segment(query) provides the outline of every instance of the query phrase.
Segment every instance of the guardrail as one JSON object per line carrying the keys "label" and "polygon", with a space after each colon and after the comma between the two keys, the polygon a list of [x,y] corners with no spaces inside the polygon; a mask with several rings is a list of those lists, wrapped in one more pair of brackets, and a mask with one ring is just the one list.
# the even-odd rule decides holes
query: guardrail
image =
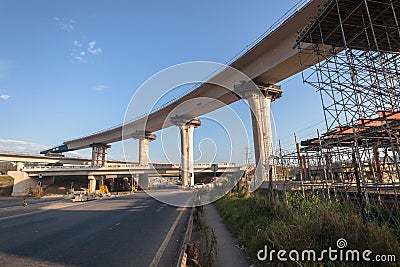
{"label": "guardrail", "polygon": [[[167,163],[165,164],[159,163],[157,164],[117,164],[119,165],[113,164],[107,165],[100,167],[94,167],[90,165],[68,166],[45,166],[25,167],[21,169],[24,171],[32,171],[52,169],[98,169],[105,168],[109,169],[118,168],[150,168],[152,167],[156,169],[160,169],[164,168],[169,169],[176,169],[181,168],[181,164],[171,164]],[[235,163],[216,163],[219,168],[237,167]],[[211,168],[212,164],[204,163],[194,164],[194,168]]]}
{"label": "guardrail", "polygon": [[55,169],[77,169],[92,168],[91,166],[87,165],[82,165],[80,166],[42,166],[30,167],[26,167],[22,168],[23,171],[30,170],[38,170]]}
{"label": "guardrail", "polygon": [[186,257],[185,257],[187,246],[191,238],[191,236],[193,225],[193,218],[194,208],[192,208],[188,223],[184,238],[182,244],[183,242],[183,244],[180,250],[176,267],[182,267],[186,266]]}
{"label": "guardrail", "polygon": [[[236,167],[236,164],[234,163],[214,163],[219,167]],[[197,164],[194,164],[195,169],[197,167],[211,167],[212,164],[208,163],[201,163]]]}
{"label": "guardrail", "polygon": [[[192,230],[193,226],[194,212],[196,208],[192,206],[188,222],[186,229],[185,235],[179,253],[177,262],[176,267],[184,267],[186,266],[187,254],[186,255],[187,246],[191,239]],[[194,197],[195,200],[198,196],[199,192],[197,191]]]}

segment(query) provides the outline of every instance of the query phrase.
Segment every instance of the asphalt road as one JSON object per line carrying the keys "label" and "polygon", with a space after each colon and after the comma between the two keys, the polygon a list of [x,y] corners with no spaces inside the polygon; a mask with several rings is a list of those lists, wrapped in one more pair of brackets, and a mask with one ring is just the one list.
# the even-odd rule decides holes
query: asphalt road
{"label": "asphalt road", "polygon": [[[65,205],[60,208],[50,208],[43,211],[0,219],[0,258],[1,266],[160,266],[174,266],[183,237],[190,209],[185,209],[168,205],[157,201],[142,192],[133,195],[87,202],[80,204]],[[172,225],[176,226],[175,230],[170,229]]]}
{"label": "asphalt road", "polygon": [[[7,208],[19,206],[22,206],[23,202],[23,197],[1,197],[0,200],[0,208]],[[33,197],[28,197],[26,198],[29,204],[32,205],[45,203],[50,202],[55,202],[63,199],[64,198],[58,196],[56,197],[45,197],[38,199],[37,199]]]}

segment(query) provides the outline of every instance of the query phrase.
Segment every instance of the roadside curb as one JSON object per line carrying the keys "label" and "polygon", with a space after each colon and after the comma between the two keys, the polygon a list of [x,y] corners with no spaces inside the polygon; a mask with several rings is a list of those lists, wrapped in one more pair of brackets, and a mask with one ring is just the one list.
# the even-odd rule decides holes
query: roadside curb
{"label": "roadside curb", "polygon": [[182,244],[177,262],[176,267],[186,267],[187,254],[186,252],[188,243],[190,242],[191,238],[192,231],[193,225],[193,217],[195,208],[192,207],[188,222],[186,229],[186,231]]}

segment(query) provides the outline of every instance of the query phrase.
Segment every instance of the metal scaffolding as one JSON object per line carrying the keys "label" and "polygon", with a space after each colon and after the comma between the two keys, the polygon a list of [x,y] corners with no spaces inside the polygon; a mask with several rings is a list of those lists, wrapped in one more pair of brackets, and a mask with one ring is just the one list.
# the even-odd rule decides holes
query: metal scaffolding
{"label": "metal scaffolding", "polygon": [[[288,178],[290,169],[294,180],[298,180],[303,193],[318,191],[327,197],[347,198],[358,204],[364,218],[372,217],[376,218],[384,217],[400,229],[400,221],[392,214],[400,205],[400,168],[399,164],[400,112],[400,0],[329,0],[320,7],[319,14],[312,18],[308,26],[298,35],[297,45],[303,70],[303,81],[317,89],[320,95],[325,119],[326,130],[321,135],[318,131],[315,138],[303,141],[298,146],[297,153],[277,156],[278,167],[281,163],[281,174],[283,178]],[[384,215],[381,209],[375,209],[382,206],[389,212],[389,216]]]}

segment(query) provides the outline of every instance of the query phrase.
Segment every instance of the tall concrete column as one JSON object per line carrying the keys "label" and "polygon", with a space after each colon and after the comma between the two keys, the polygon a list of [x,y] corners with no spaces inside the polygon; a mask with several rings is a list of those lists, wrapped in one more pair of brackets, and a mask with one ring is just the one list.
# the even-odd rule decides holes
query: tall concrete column
{"label": "tall concrete column", "polygon": [[91,193],[95,193],[96,187],[96,181],[95,176],[91,175],[88,175],[88,192]]}
{"label": "tall concrete column", "polygon": [[108,149],[112,146],[106,144],[100,143],[94,143],[90,145],[92,148],[92,164],[91,162],[92,167],[101,167],[106,165],[107,163],[107,153]]}
{"label": "tall concrete column", "polygon": [[[130,136],[135,139],[139,139],[139,164],[142,165],[148,165],[149,163],[149,142],[154,140],[156,139],[156,135],[149,132],[145,132],[141,131],[140,132],[136,132]],[[139,177],[138,181],[139,185],[142,189],[148,189],[149,184],[148,179],[148,174],[140,174]]]}
{"label": "tall concrete column", "polygon": [[247,100],[251,109],[252,123],[254,144],[255,158],[257,163],[256,178],[260,181],[270,181],[270,186],[276,175],[274,162],[273,139],[270,114],[270,103],[283,95],[280,86],[269,84],[259,84],[256,86],[252,83],[244,82],[234,87],[235,89],[243,98]]}
{"label": "tall concrete column", "polygon": [[140,139],[139,137],[139,163],[142,165],[147,165],[149,160],[148,161],[149,147],[149,139],[145,137],[141,137]]}
{"label": "tall concrete column", "polygon": [[194,128],[196,128],[201,124],[199,120],[195,121],[193,120],[186,125],[186,138],[187,162],[186,166],[187,170],[188,184],[189,186],[193,186],[195,184],[194,179],[194,148],[193,150],[194,145],[193,144]]}
{"label": "tall concrete column", "polygon": [[22,162],[16,162],[16,169],[17,171],[21,171],[24,167],[24,163]]}
{"label": "tall concrete column", "polygon": [[194,158],[193,141],[194,129],[202,125],[199,119],[193,118],[189,118],[182,116],[171,117],[171,121],[180,128],[181,144],[181,171],[182,183],[183,187],[192,186],[194,185]]}

